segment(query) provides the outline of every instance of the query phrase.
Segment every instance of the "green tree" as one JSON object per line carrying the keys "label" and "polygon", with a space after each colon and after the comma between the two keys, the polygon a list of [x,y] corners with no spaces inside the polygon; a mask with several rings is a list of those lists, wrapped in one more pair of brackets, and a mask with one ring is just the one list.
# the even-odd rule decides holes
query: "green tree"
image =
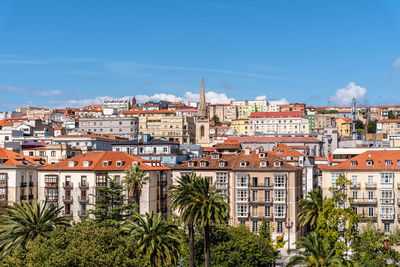
{"label": "green tree", "polygon": [[149,178],[144,170],[140,170],[138,166],[134,166],[136,167],[132,167],[125,170],[125,174],[123,182],[127,187],[128,189],[128,197],[131,198],[136,206],[136,210],[139,214],[140,212],[140,198],[143,187],[147,182]]}
{"label": "green tree", "polygon": [[285,266],[293,266],[298,265],[314,267],[336,266],[340,266],[345,263],[342,257],[336,255],[334,247],[330,245],[330,240],[327,238],[322,236],[317,232],[312,232],[301,241],[297,243],[300,249],[298,254],[291,257],[287,265]]}
{"label": "green tree", "polygon": [[48,206],[43,203],[36,202],[32,205],[23,200],[22,205],[15,202],[12,208],[6,208],[6,214],[1,216],[0,225],[1,223],[0,234],[0,255],[3,257],[10,254],[14,249],[19,247],[25,251],[27,244],[39,236],[46,237],[54,230],[58,227],[63,226],[69,226],[70,219],[68,217],[58,216],[63,207],[59,208],[53,205]]}
{"label": "green tree", "polygon": [[216,115],[215,114],[212,118],[212,120],[216,125],[219,121],[219,117]]}
{"label": "green tree", "polygon": [[388,113],[388,119],[395,119],[395,116],[393,111],[391,109]]}
{"label": "green tree", "polygon": [[367,129],[368,133],[376,133],[377,120],[373,120],[375,121],[369,121],[367,127]]}
{"label": "green tree", "polygon": [[355,121],[355,126],[356,130],[363,130],[364,128],[364,123],[360,120],[359,119]]}
{"label": "green tree", "polygon": [[171,197],[171,201],[170,205],[172,209],[177,210],[183,222],[187,225],[189,238],[189,266],[194,267],[194,262],[195,230],[195,225],[194,216],[189,212],[188,208],[190,207],[189,204],[193,202],[193,188],[194,182],[197,177],[195,173],[191,174],[185,174],[178,180],[177,185],[170,186],[169,193]]}
{"label": "green tree", "polygon": [[204,243],[205,265],[207,267],[211,267],[210,248],[210,226],[226,224],[229,217],[229,207],[225,200],[225,196],[219,193],[214,187],[210,187],[209,180],[201,177],[195,179],[193,185],[193,201],[188,204],[187,213],[192,217],[194,222],[196,223],[202,228],[204,236]]}
{"label": "green tree", "polygon": [[131,220],[126,222],[121,228],[122,232],[128,233],[133,239],[137,241],[136,245],[139,253],[145,256],[150,266],[175,266],[178,262],[180,251],[179,252],[180,245],[180,241],[178,237],[178,227],[174,224],[168,222],[162,219],[160,213],[155,217],[152,212],[142,215],[135,213],[131,216]]}
{"label": "green tree", "polygon": [[137,252],[136,240],[127,235],[122,235],[118,229],[111,227],[101,227],[94,223],[88,221],[83,224],[75,224],[65,229],[60,228],[52,232],[47,238],[39,237],[33,240],[27,246],[27,250],[16,249],[13,255],[4,259],[1,266],[57,266],[61,267],[78,266],[86,266],[90,267],[101,266],[146,266],[146,262],[142,255]]}
{"label": "green tree", "polygon": [[302,223],[300,225],[304,227],[304,226],[309,225],[311,229],[315,229],[316,227],[318,218],[323,208],[323,202],[322,190],[318,188],[312,191],[308,192],[306,198],[300,200],[300,206],[299,219]]}
{"label": "green tree", "polygon": [[133,206],[126,203],[126,199],[123,193],[124,189],[122,185],[118,183],[115,177],[113,178],[107,176],[107,181],[108,181],[106,186],[101,186],[96,188],[96,203],[91,205],[95,206],[93,210],[89,210],[88,213],[94,215],[94,221],[99,224],[103,226],[119,226],[122,221],[132,212]]}

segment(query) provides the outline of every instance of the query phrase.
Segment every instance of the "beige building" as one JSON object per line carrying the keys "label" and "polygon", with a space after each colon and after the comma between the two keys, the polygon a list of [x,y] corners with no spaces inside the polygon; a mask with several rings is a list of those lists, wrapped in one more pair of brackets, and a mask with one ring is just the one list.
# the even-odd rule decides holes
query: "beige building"
{"label": "beige building", "polygon": [[338,114],[337,113],[329,114],[322,114],[317,112],[315,115],[315,126],[314,131],[322,133],[324,132],[325,128],[334,127],[336,127],[336,119],[338,118]]}
{"label": "beige building", "polygon": [[140,169],[145,170],[149,180],[143,188],[140,198],[140,213],[144,213],[152,211],[157,212],[161,212],[166,219],[169,215],[167,204],[167,189],[170,178],[170,168],[161,165],[160,161],[150,160],[144,160],[138,157],[121,152],[88,152],[88,153],[54,164],[39,169],[39,185],[38,196],[39,200],[54,204],[63,208],[63,215],[72,217],[75,222],[88,216],[88,210],[93,209],[93,205],[96,200],[96,187],[107,185],[107,176],[115,177],[120,182],[124,177],[124,171],[133,166],[139,166]]}
{"label": "beige building", "polygon": [[126,138],[132,139],[136,139],[138,134],[138,118],[129,116],[121,115],[109,115],[111,116],[88,117],[79,119],[79,131],[88,134],[92,134],[111,135]]}
{"label": "beige building", "polygon": [[19,204],[22,200],[26,200],[31,203],[37,198],[38,184],[38,175],[37,168],[45,166],[45,163],[39,159],[31,157],[28,157],[0,147],[0,201],[5,202],[10,205],[15,202]]}
{"label": "beige building", "polygon": [[272,237],[283,236],[286,241],[289,234],[291,247],[294,248],[294,243],[298,241],[302,233],[297,216],[299,211],[299,201],[302,197],[302,168],[291,165],[281,159],[266,152],[255,150],[245,149],[237,153],[222,153],[214,152],[203,158],[195,160],[190,160],[178,166],[172,168],[173,183],[176,184],[182,175],[194,172],[198,175],[208,178],[213,185],[223,194],[227,195],[230,208],[230,224],[236,226],[241,224],[245,225],[254,232],[258,232],[264,218],[272,228]]}
{"label": "beige building", "polygon": [[310,133],[309,125],[309,121],[307,118],[303,117],[303,113],[299,111],[288,111],[286,112],[255,112],[251,113],[250,120],[250,131],[251,135],[279,134],[306,134]]}
{"label": "beige building", "polygon": [[235,120],[232,120],[230,126],[230,128],[236,132],[236,134],[241,136],[244,135],[248,135],[250,134],[250,130],[249,119],[239,119]]}
{"label": "beige building", "polygon": [[43,159],[47,164],[53,164],[74,156],[79,155],[83,152],[81,150],[78,146],[73,148],[66,144],[51,144],[43,146],[37,147],[22,148],[22,154],[26,156],[35,157]]}
{"label": "beige building", "polygon": [[216,115],[219,119],[219,121],[231,121],[237,119],[237,106],[236,106],[229,104],[213,104],[209,106],[209,116],[211,120]]}
{"label": "beige building", "polygon": [[392,120],[379,120],[377,123],[377,133],[381,133],[393,136],[399,136],[400,134],[400,119],[394,119]]}
{"label": "beige building", "polygon": [[369,221],[388,232],[396,226],[399,226],[400,216],[400,150],[375,150],[368,151],[347,160],[336,165],[322,168],[322,188],[325,196],[330,196],[329,188],[335,185],[336,181],[340,174],[345,175],[352,183],[347,190],[348,196],[355,198],[351,204],[354,208],[357,214],[360,214],[363,222],[365,223]]}

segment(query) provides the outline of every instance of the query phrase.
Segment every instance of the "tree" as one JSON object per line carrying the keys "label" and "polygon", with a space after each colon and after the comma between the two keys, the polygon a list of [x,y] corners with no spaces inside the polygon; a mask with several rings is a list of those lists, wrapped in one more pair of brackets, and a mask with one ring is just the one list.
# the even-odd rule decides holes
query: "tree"
{"label": "tree", "polygon": [[69,226],[70,219],[68,217],[58,216],[63,207],[57,207],[53,205],[46,206],[45,203],[40,203],[37,201],[32,205],[23,200],[22,205],[15,202],[12,208],[6,208],[6,214],[1,216],[0,241],[0,252],[1,257],[11,254],[13,250],[19,247],[25,251],[27,244],[39,236],[46,237],[54,230],[58,227],[63,226]]}
{"label": "tree", "polygon": [[364,123],[360,120],[359,119],[355,121],[355,126],[356,130],[363,130],[364,128]]}
{"label": "tree", "polygon": [[215,114],[212,118],[212,121],[215,123],[213,124],[217,124],[219,121],[219,117],[216,115]]}
{"label": "tree", "polygon": [[301,210],[299,213],[299,219],[301,222],[301,226],[305,227],[303,226],[309,225],[311,229],[315,229],[319,215],[322,211],[323,207],[323,201],[322,190],[318,188],[312,191],[308,192],[306,198],[300,200],[300,206]]}
{"label": "tree", "polygon": [[149,179],[149,178],[144,170],[140,170],[138,166],[134,166],[136,167],[132,167],[125,170],[125,176],[123,182],[126,185],[128,189],[128,193],[129,199],[131,196],[136,206],[136,210],[139,214],[140,212],[140,198],[143,187]]}
{"label": "tree", "polygon": [[322,236],[317,232],[311,232],[309,235],[302,239],[302,241],[298,242],[299,249],[299,254],[292,256],[286,266],[293,266],[301,264],[307,266],[320,267],[336,265],[340,265],[344,263],[344,259],[336,255],[335,251],[336,249],[330,245],[330,242],[328,238]]}
{"label": "tree", "polygon": [[395,119],[395,116],[393,111],[391,110],[389,110],[388,115],[388,119]]}
{"label": "tree", "polygon": [[87,211],[89,214],[93,214],[95,216],[94,221],[99,224],[103,226],[117,226],[132,212],[133,206],[125,203],[126,201],[125,195],[123,193],[124,189],[123,186],[118,183],[115,178],[107,177],[108,185],[99,187],[96,188],[96,203],[91,205],[93,205],[95,209]]}
{"label": "tree", "polygon": [[183,222],[187,225],[188,229],[189,241],[189,266],[194,267],[194,249],[195,241],[194,237],[195,233],[194,226],[195,225],[194,218],[188,211],[189,205],[193,200],[193,190],[194,180],[198,178],[195,173],[191,174],[185,174],[178,180],[178,184],[170,187],[169,192],[171,197],[171,201],[170,205],[172,209],[174,209],[178,211]]}
{"label": "tree", "polygon": [[12,256],[6,257],[2,263],[2,266],[58,266],[62,267],[77,266],[146,266],[146,262],[142,255],[137,253],[136,240],[127,235],[122,235],[118,229],[111,227],[102,227],[87,220],[85,223],[79,223],[65,229],[59,228],[52,232],[47,238],[39,237],[33,240],[27,246],[27,250],[16,249]]}
{"label": "tree", "polygon": [[201,177],[194,179],[193,187],[193,201],[190,202],[186,211],[189,217],[192,217],[194,222],[198,224],[202,228],[204,236],[204,243],[205,265],[207,267],[211,267],[210,248],[210,226],[217,225],[226,224],[229,217],[229,207],[225,200],[225,196],[219,193],[214,187],[210,187],[209,180]]}
{"label": "tree", "polygon": [[180,242],[178,235],[178,228],[177,226],[162,219],[160,213],[155,217],[152,212],[141,215],[135,212],[131,217],[131,221],[127,221],[121,228],[122,232],[128,233],[136,242],[136,245],[139,253],[141,253],[147,260],[150,266],[175,266],[178,262],[180,251],[179,252]]}
{"label": "tree", "polygon": [[377,120],[373,120],[375,121],[369,121],[367,127],[367,129],[368,133],[376,133]]}

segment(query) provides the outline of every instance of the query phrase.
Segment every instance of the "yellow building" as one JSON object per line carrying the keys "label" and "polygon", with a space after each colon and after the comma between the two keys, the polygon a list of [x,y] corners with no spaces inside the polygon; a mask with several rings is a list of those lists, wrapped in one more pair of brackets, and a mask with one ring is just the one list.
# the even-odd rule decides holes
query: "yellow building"
{"label": "yellow building", "polygon": [[338,133],[340,138],[352,136],[352,122],[351,118],[345,117],[343,117],[341,118],[336,119],[336,126],[338,130]]}
{"label": "yellow building", "polygon": [[232,120],[231,125],[230,123],[230,127],[233,131],[234,129],[238,135],[249,135],[250,132],[249,119],[238,119],[236,120]]}

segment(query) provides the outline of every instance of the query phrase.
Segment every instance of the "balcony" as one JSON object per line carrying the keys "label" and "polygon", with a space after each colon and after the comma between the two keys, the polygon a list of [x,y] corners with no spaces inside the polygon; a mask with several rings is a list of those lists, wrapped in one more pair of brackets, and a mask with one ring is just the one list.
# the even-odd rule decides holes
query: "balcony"
{"label": "balcony", "polygon": [[84,189],[88,189],[89,187],[89,183],[87,182],[81,183],[83,182],[79,182],[78,185],[79,188]]}
{"label": "balcony", "polygon": [[52,197],[47,196],[46,199],[47,202],[52,203],[57,203],[58,201],[58,196],[50,196]]}
{"label": "balcony", "polygon": [[62,198],[64,203],[72,203],[73,201],[73,197],[71,196],[63,196]]}
{"label": "balcony", "polygon": [[20,187],[26,187],[27,186],[27,182],[21,182],[20,185]]}
{"label": "balcony", "polygon": [[88,202],[89,201],[89,197],[87,196],[79,196],[78,199],[79,203],[84,204]]}
{"label": "balcony", "polygon": [[29,200],[33,200],[34,199],[34,195],[33,194],[29,194],[28,197]]}
{"label": "balcony", "polygon": [[367,215],[361,215],[361,221],[365,222],[368,221],[375,221],[377,220],[377,216],[375,215],[371,216]]}
{"label": "balcony", "polygon": [[388,199],[381,199],[381,204],[394,204],[394,199],[392,198]]}
{"label": "balcony", "polygon": [[251,185],[250,188],[253,189],[261,189],[259,190],[264,189],[271,189],[273,188],[273,184],[265,185],[258,184],[256,185]]}
{"label": "balcony", "polygon": [[357,190],[361,188],[360,183],[358,182],[356,183],[354,183],[350,185],[350,189]]}
{"label": "balcony", "polygon": [[34,182],[30,181],[32,182],[29,182],[29,187],[33,187],[34,186]]}
{"label": "balcony", "polygon": [[2,180],[0,182],[0,188],[4,188],[8,186],[7,185],[6,181]]}
{"label": "balcony", "polygon": [[78,214],[80,218],[87,218],[88,216],[88,215],[87,211],[83,211],[81,210],[77,212],[79,213]]}
{"label": "balcony", "polygon": [[394,214],[381,214],[381,219],[384,220],[393,220],[394,218]]}
{"label": "balcony", "polygon": [[368,189],[376,189],[377,188],[377,184],[375,183],[370,183],[366,182],[365,184],[365,188]]}
{"label": "balcony", "polygon": [[20,198],[20,200],[27,200],[27,195],[21,195]]}
{"label": "balcony", "polygon": [[274,214],[274,218],[277,219],[282,219],[286,218],[286,213],[282,214]]}
{"label": "balcony", "polygon": [[376,205],[377,203],[377,198],[354,198],[353,201],[353,203],[358,204]]}
{"label": "balcony", "polygon": [[57,188],[58,187],[58,183],[45,183],[45,188]]}
{"label": "balcony", "polygon": [[66,188],[72,189],[73,187],[73,183],[71,182],[63,182],[63,187]]}

